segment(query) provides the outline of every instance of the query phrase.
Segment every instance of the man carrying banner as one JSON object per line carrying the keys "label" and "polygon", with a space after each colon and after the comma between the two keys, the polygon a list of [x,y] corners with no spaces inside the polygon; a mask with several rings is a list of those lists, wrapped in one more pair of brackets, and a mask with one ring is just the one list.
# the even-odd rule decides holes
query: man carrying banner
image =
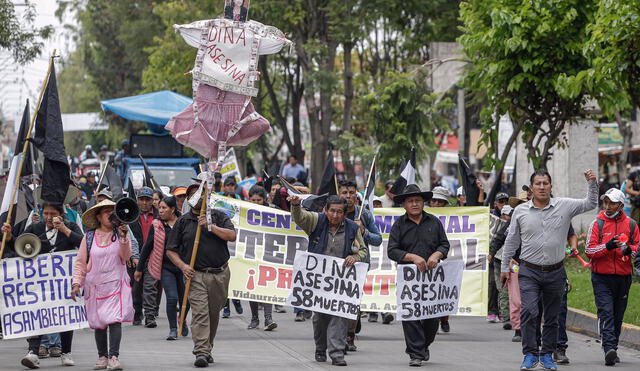
{"label": "man carrying banner", "polygon": [[[292,195],[288,198],[291,203],[291,211],[294,222],[309,235],[308,252],[326,255],[345,259],[345,265],[350,266],[357,262],[363,262],[367,259],[368,251],[361,234],[359,226],[354,222],[346,218],[348,203],[344,198],[334,195],[328,197],[323,213],[310,212],[302,209],[300,198]],[[327,349],[333,365],[342,366],[348,365],[344,359],[344,351],[346,346],[347,328],[347,319],[323,313],[315,313],[313,320],[315,347],[315,358],[317,362],[324,362],[328,359],[326,355]]]}
{"label": "man carrying banner", "polygon": [[[191,211],[181,216],[175,223],[167,244],[167,254],[169,258],[183,273],[186,279],[191,279],[189,300],[192,312],[192,337],[194,344],[193,354],[197,357],[194,363],[195,367],[206,367],[214,361],[211,353],[219,322],[220,312],[227,301],[230,276],[230,271],[227,263],[230,257],[227,242],[236,240],[236,231],[230,219],[222,212],[215,210],[211,210],[211,220],[207,221],[206,216],[200,214],[204,199],[204,191],[202,197],[197,202]],[[202,228],[199,243],[193,270],[186,261],[190,263],[196,234],[198,228]],[[187,190],[187,200],[198,190],[198,185],[190,185]]]}
{"label": "man carrying banner", "polygon": [[[557,364],[553,361],[552,354],[556,350],[558,339],[558,318],[567,277],[563,264],[565,256],[565,243],[571,219],[575,216],[595,208],[598,202],[598,187],[595,174],[590,170],[583,172],[588,184],[588,193],[585,199],[555,198],[551,197],[552,187],[550,174],[545,169],[538,169],[531,175],[530,180],[533,199],[517,207],[513,214],[507,238],[504,245],[501,272],[501,279],[503,286],[508,278],[510,261],[519,247],[521,248],[520,258],[521,262],[518,274],[521,298],[521,328],[524,359],[520,370],[534,369],[540,362],[545,369],[557,369]],[[536,334],[540,312],[539,305],[541,299],[543,304],[542,350],[538,345]]]}
{"label": "man carrying banner", "polygon": [[[403,193],[395,196],[393,202],[401,204],[407,212],[395,221],[390,231],[388,245],[388,257],[399,264],[415,264],[421,272],[435,268],[441,260],[446,259],[450,246],[445,231],[438,218],[424,211],[424,204],[432,198],[432,192],[422,192],[416,184],[410,184],[404,189]],[[434,341],[438,330],[439,318],[431,318],[422,320],[402,322],[406,346],[406,352],[410,358],[410,366],[419,367],[430,358],[429,347]]]}

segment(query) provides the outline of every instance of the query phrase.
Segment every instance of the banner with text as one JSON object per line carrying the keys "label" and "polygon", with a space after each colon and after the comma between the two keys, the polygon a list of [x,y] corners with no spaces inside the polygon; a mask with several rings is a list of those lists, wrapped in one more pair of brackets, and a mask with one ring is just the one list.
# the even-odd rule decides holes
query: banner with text
{"label": "banner with text", "polygon": [[363,295],[363,289],[367,274],[368,263],[356,263],[349,267],[344,267],[344,259],[323,255],[305,252],[298,252],[294,260],[292,287],[286,303],[297,308],[333,315],[350,319],[357,319],[361,299]]}
{"label": "banner with text", "polygon": [[397,319],[403,321],[419,320],[457,314],[458,302],[460,297],[462,276],[464,268],[462,261],[442,261],[436,268],[420,272],[415,264],[403,264],[397,266],[397,289],[396,293],[398,306]]}
{"label": "banner with text", "polygon": [[[306,251],[307,236],[293,221],[289,212],[257,205],[212,194],[210,206],[223,210],[230,216],[237,230],[237,240],[229,245],[231,259],[229,263],[232,271],[229,294],[233,298],[285,305],[292,282],[292,268],[297,251]],[[450,250],[446,261],[461,261],[464,266],[459,304],[457,310],[458,315],[486,316],[488,291],[488,267],[487,256],[489,249],[489,209],[485,207],[426,208],[429,213],[436,215],[445,228],[450,244]],[[370,265],[364,287],[364,295],[360,305],[362,311],[383,312],[396,312],[396,263],[387,258],[387,241],[391,227],[396,219],[405,212],[403,208],[383,208],[374,210],[375,221],[382,234],[383,242],[380,246],[370,246]]]}
{"label": "banner with text", "polygon": [[73,266],[77,251],[56,253],[43,254],[31,259],[16,258],[2,259],[0,266],[0,276],[2,280],[2,297],[0,301],[0,316],[5,340],[36,335],[88,328],[83,297],[71,300]]}

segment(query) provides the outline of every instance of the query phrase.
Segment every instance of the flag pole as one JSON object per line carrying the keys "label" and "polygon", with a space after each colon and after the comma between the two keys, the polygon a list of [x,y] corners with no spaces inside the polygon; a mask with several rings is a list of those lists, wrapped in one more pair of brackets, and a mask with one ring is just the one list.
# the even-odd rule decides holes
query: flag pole
{"label": "flag pole", "polygon": [[[178,334],[181,334],[183,327],[186,314],[187,301],[190,293],[191,279],[190,277],[185,284],[185,289],[182,304],[181,303],[180,317],[178,326]],[[200,241],[202,227],[197,228],[193,247],[189,266],[192,270],[194,268]],[[205,192],[204,197],[200,211],[200,216],[206,216],[206,211],[208,199],[209,189],[208,184],[205,184]]]}
{"label": "flag pole", "polygon": [[363,201],[363,205],[361,206],[359,214],[357,218],[358,220],[360,219],[364,209],[364,203],[368,200],[366,199],[368,192],[369,182],[370,182],[372,174],[374,170],[375,163],[377,159],[377,156],[379,149],[377,149],[372,162],[366,184],[365,189],[365,191]]}
{"label": "flag pole", "polygon": [[[18,189],[25,157],[24,154],[27,152],[32,132],[37,116],[47,85],[51,73],[56,52],[56,49],[54,49],[50,58],[49,64],[46,76],[43,82],[34,114],[31,118],[31,121],[26,135],[26,139],[23,146],[22,155],[20,159],[14,183],[14,187],[12,190],[10,202],[6,221],[10,223],[13,214],[14,202]],[[2,242],[0,249],[0,259],[2,258],[8,237],[8,233],[3,233]]]}

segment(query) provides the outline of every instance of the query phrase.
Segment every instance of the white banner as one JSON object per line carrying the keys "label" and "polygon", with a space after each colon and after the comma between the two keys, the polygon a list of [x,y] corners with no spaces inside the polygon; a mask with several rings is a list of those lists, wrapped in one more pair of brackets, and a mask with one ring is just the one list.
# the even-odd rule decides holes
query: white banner
{"label": "white banner", "polygon": [[356,263],[350,267],[344,267],[344,259],[337,258],[325,255],[302,252],[298,252],[295,257],[293,267],[293,277],[290,291],[286,304],[299,308],[316,312],[325,313],[350,319],[357,319],[360,302],[364,293],[364,288],[368,267],[367,263]]}
{"label": "white banner", "polygon": [[421,273],[415,264],[398,264],[397,269],[397,314],[398,320],[404,321],[419,320],[457,314],[458,308],[458,301],[460,297],[462,276],[464,268],[464,261],[444,261],[435,268]]}
{"label": "white banner", "polygon": [[72,273],[77,251],[43,254],[31,259],[18,258],[2,259],[0,266],[1,291],[0,306],[0,313],[4,338],[9,339],[20,338],[43,334],[75,330],[89,327],[87,320],[83,297],[71,300],[72,282]]}

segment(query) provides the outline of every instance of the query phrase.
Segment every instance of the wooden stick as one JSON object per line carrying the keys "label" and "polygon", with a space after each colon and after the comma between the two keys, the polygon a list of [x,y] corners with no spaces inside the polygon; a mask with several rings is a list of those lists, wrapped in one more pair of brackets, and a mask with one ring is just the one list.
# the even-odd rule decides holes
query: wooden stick
{"label": "wooden stick", "polygon": [[[8,211],[6,221],[10,222],[12,217],[14,205],[19,184],[24,163],[25,153],[28,151],[31,135],[44,94],[53,66],[53,61],[56,53],[56,49],[54,49],[50,59],[47,73],[42,85],[38,101],[27,132],[23,147],[22,154],[16,176],[12,192]],[[3,233],[2,242],[0,249],[0,259],[2,258],[8,237],[8,233]]]}
{"label": "wooden stick", "polygon": [[[191,279],[187,279],[185,286],[185,290],[181,307],[178,331],[178,334],[181,334],[186,314],[187,301],[189,296],[190,291]],[[196,233],[189,266],[193,269],[194,268],[198,250],[201,236],[202,228],[197,228]],[[200,212],[200,216],[206,216],[206,208],[207,206],[209,189],[208,184],[205,184],[205,193]]]}
{"label": "wooden stick", "polygon": [[375,163],[377,158],[378,151],[377,149],[373,159],[368,177],[366,183],[364,196],[363,203],[360,209],[359,214],[357,218],[358,220],[360,219],[363,212],[365,206],[365,202],[367,201],[366,197],[367,197],[369,183],[371,179],[372,174],[374,170]]}
{"label": "wooden stick", "polygon": [[339,194],[339,190],[337,177],[337,173],[334,173],[334,178],[336,194],[337,195]]}

